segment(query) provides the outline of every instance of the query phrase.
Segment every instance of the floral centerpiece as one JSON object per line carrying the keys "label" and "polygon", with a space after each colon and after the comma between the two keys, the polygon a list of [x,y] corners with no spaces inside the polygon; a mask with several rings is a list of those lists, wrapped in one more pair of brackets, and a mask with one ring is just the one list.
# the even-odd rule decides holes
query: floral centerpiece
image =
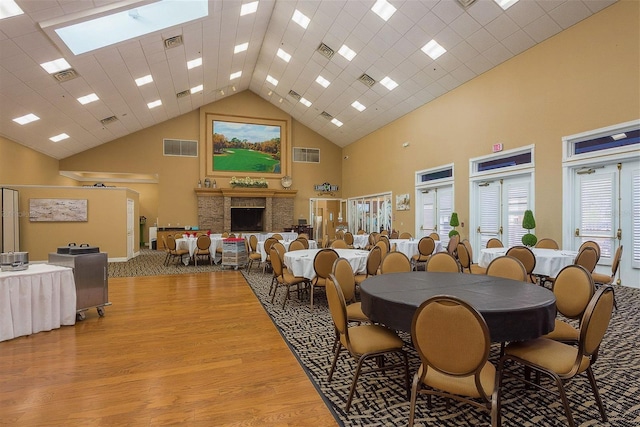
{"label": "floral centerpiece", "polygon": [[240,187],[255,188],[268,188],[268,183],[265,178],[255,179],[249,177],[241,178],[236,178],[235,176],[230,179],[230,184],[232,188]]}

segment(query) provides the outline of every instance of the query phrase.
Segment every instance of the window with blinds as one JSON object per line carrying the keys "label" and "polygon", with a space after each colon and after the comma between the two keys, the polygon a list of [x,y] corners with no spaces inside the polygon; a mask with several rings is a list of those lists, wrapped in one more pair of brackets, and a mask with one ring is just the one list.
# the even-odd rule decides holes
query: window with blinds
{"label": "window with blinds", "polygon": [[[505,184],[506,188],[507,211],[508,237],[508,247],[522,245],[522,238],[528,231],[522,227],[524,212],[528,209],[529,189],[529,182],[516,182],[512,183],[507,181]],[[535,233],[535,229],[530,232]]]}
{"label": "window with blinds", "polygon": [[500,201],[501,192],[499,183],[494,182],[492,183],[482,183],[478,185],[478,195],[479,205],[478,222],[480,230],[480,247],[485,247],[488,240],[492,238],[502,239],[499,233],[501,221],[500,214],[501,199]]}
{"label": "window with blinds", "polygon": [[580,211],[579,230],[582,242],[592,240],[598,243],[601,249],[601,258],[611,258],[614,252],[613,241],[615,223],[614,210],[615,196],[615,171],[579,175],[579,207]]}
{"label": "window with blinds", "polygon": [[632,243],[632,252],[631,256],[632,262],[632,267],[636,268],[640,268],[640,170],[634,170],[632,177]]}

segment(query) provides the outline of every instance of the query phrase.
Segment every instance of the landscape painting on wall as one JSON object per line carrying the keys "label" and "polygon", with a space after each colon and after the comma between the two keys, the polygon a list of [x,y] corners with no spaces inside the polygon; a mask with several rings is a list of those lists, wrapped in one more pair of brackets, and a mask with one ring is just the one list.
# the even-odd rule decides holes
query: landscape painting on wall
{"label": "landscape painting on wall", "polygon": [[269,177],[282,175],[282,153],[287,147],[283,123],[274,120],[238,118],[221,116],[210,116],[208,122],[207,142],[208,156],[210,164],[209,172],[221,173],[228,173],[232,175]]}

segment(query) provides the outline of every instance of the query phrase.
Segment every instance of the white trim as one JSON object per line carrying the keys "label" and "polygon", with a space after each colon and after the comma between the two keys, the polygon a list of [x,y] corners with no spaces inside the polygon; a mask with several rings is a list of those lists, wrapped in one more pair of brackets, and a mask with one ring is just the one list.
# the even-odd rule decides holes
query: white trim
{"label": "white trim", "polygon": [[[416,188],[421,187],[429,186],[433,184],[447,183],[454,180],[455,174],[455,168],[454,163],[450,163],[441,166],[427,169],[420,170],[415,172],[415,184]],[[419,177],[426,174],[435,173],[441,171],[447,170],[451,168],[452,175],[451,177],[443,178],[424,182],[419,180]]]}
{"label": "white trim", "polygon": [[605,127],[576,134],[562,137],[562,159],[563,165],[568,162],[584,162],[589,159],[598,159],[598,161],[605,159],[611,159],[611,163],[617,160],[639,157],[637,145],[633,145],[608,149],[581,154],[573,154],[573,144],[591,139],[597,138],[623,132],[640,127],[640,119],[631,121]]}
{"label": "white trim", "polygon": [[[492,175],[503,176],[516,175],[522,173],[528,169],[535,169],[535,145],[531,144],[526,146],[478,157],[469,159],[469,173],[470,179],[478,180],[479,177],[494,176]],[[509,157],[514,155],[528,153],[526,152],[531,152],[531,163],[524,165],[520,165],[494,169],[488,171],[478,172],[477,167],[478,163],[485,161]]]}

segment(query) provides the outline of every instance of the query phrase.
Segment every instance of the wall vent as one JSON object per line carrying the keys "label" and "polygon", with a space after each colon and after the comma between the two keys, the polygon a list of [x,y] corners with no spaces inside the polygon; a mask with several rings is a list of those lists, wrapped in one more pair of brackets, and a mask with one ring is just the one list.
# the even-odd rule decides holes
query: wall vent
{"label": "wall vent", "polygon": [[293,162],[320,163],[320,149],[315,148],[311,148],[293,147]]}
{"label": "wall vent", "polygon": [[183,39],[182,35],[178,35],[178,36],[171,37],[166,39],[164,39],[164,43],[165,49],[168,49],[173,48],[179,46],[183,44]]}
{"label": "wall vent", "polygon": [[168,156],[198,157],[198,141],[194,140],[163,139],[163,155]]}
{"label": "wall vent", "polygon": [[329,120],[333,119],[333,116],[325,111],[322,111],[322,113],[320,115],[325,118]]}
{"label": "wall vent", "polygon": [[288,94],[292,97],[298,101],[300,101],[301,97],[298,93],[292,90],[290,90]]}
{"label": "wall vent", "polygon": [[64,70],[53,74],[53,76],[57,81],[61,82],[65,82],[74,79],[79,76],[77,72],[73,69],[72,68],[70,69]]}
{"label": "wall vent", "polygon": [[376,82],[374,79],[365,73],[366,74],[362,74],[358,79],[358,80],[369,87],[372,87]]}
{"label": "wall vent", "polygon": [[186,90],[184,91],[178,92],[176,95],[177,98],[182,98],[190,95],[190,90]]}
{"label": "wall vent", "polygon": [[107,125],[112,123],[119,120],[118,119],[115,115],[100,120],[101,124],[103,125]]}
{"label": "wall vent", "polygon": [[320,43],[319,47],[317,49],[318,52],[325,57],[329,59],[331,59],[332,58],[334,54],[334,50],[330,48],[330,47],[323,43]]}

